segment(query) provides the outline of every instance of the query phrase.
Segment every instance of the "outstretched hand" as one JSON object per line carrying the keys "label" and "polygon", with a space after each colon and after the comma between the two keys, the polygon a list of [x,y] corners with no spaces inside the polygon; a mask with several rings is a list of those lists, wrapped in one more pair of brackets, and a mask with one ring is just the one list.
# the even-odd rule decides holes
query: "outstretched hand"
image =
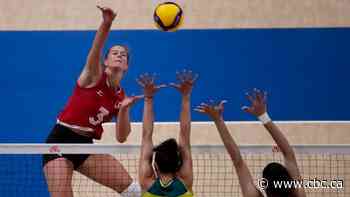
{"label": "outstretched hand", "polygon": [[143,95],[139,95],[135,96],[125,97],[120,103],[120,105],[119,103],[121,109],[124,108],[130,107],[131,106],[136,103],[136,102],[144,97]]}
{"label": "outstretched hand", "polygon": [[224,110],[224,105],[227,101],[225,100],[223,100],[218,103],[215,104],[213,101],[210,101],[210,103],[202,103],[194,109],[195,111],[209,115],[213,120],[217,120],[221,118]]}
{"label": "outstretched hand", "polygon": [[167,86],[163,84],[161,85],[156,85],[154,84],[155,78],[155,74],[151,75],[147,73],[143,74],[141,74],[136,80],[139,85],[144,89],[144,97],[147,98],[152,98],[157,91],[161,88],[167,87]]}
{"label": "outstretched hand", "polygon": [[244,111],[247,113],[251,114],[258,117],[259,116],[265,113],[267,109],[266,104],[267,97],[267,93],[265,92],[263,92],[258,89],[254,89],[252,93],[246,93],[246,95],[247,99],[251,102],[251,106],[243,106],[242,109]]}
{"label": "outstretched hand", "polygon": [[108,7],[102,7],[98,5],[97,4],[97,8],[101,10],[103,18],[103,21],[108,23],[112,23],[116,16],[117,15],[115,11]]}
{"label": "outstretched hand", "polygon": [[176,88],[183,96],[188,96],[191,94],[192,88],[199,75],[197,74],[195,74],[191,71],[183,70],[182,72],[178,72],[176,73],[176,77],[179,83],[178,84],[174,83],[172,83],[168,84],[172,87]]}

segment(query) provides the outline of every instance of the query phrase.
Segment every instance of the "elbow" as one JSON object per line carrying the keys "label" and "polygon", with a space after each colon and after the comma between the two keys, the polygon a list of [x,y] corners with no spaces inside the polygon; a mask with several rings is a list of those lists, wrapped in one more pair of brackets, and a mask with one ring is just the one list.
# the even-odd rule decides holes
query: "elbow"
{"label": "elbow", "polygon": [[129,128],[123,128],[117,127],[119,128],[116,128],[115,136],[116,140],[120,143],[124,143],[127,139],[127,138],[130,133],[131,129]]}
{"label": "elbow", "polygon": [[117,134],[116,139],[119,143],[124,143],[126,141],[127,137],[122,136],[118,135]]}
{"label": "elbow", "polygon": [[241,169],[245,164],[243,159],[240,153],[239,152],[235,152],[229,151],[228,154],[229,152],[229,156],[230,156],[233,163],[236,168]]}
{"label": "elbow", "polygon": [[129,132],[128,131],[126,135],[126,133],[124,134],[120,134],[120,132],[116,132],[116,137],[115,135],[116,140],[120,143],[124,143],[127,139],[128,135]]}
{"label": "elbow", "polygon": [[245,164],[242,158],[240,157],[237,158],[237,159],[233,161],[233,162],[236,167],[236,168],[241,169],[242,169]]}
{"label": "elbow", "polygon": [[291,149],[292,150],[288,150],[288,151],[284,153],[284,156],[287,160],[291,160],[296,161],[296,157],[295,152]]}

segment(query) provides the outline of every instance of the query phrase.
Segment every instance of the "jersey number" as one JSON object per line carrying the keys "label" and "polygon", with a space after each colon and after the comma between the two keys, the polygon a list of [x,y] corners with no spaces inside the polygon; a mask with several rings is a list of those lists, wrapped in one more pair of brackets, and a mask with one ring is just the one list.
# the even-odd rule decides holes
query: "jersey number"
{"label": "jersey number", "polygon": [[104,117],[108,115],[109,113],[109,111],[103,107],[101,106],[99,109],[99,113],[95,116],[97,117],[89,117],[89,123],[95,126],[99,124],[103,121]]}

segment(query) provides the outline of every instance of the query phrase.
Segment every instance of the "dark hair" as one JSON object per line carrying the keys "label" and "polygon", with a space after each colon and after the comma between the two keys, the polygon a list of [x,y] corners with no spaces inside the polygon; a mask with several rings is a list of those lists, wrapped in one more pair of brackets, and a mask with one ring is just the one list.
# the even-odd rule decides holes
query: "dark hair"
{"label": "dark hair", "polygon": [[115,46],[120,46],[124,48],[126,50],[127,54],[127,62],[129,63],[130,56],[129,49],[126,45],[113,45],[113,46],[109,48],[104,56],[104,60],[107,59],[111,49]]}
{"label": "dark hair", "polygon": [[181,168],[182,164],[182,159],[177,142],[174,138],[169,138],[171,139],[166,140],[154,148],[153,150],[155,153],[155,164],[156,162],[158,168],[161,173],[175,173]]}
{"label": "dark hair", "polygon": [[270,163],[264,168],[263,173],[263,178],[267,179],[268,186],[265,190],[267,196],[273,195],[276,196],[286,197],[291,194],[292,190],[291,188],[285,188],[282,186],[281,188],[275,187],[274,186],[274,181],[292,181],[292,179],[289,174],[286,168],[282,165],[278,163],[274,162]]}

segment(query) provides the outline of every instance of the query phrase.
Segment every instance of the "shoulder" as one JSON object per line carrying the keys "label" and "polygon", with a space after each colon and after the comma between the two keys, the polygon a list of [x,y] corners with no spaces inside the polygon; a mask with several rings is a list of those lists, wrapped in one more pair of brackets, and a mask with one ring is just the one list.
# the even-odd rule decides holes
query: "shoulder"
{"label": "shoulder", "polygon": [[103,85],[103,84],[107,84],[106,83],[107,76],[105,72],[103,72],[97,77],[95,78],[97,79],[91,80],[88,82],[87,83],[86,79],[84,83],[80,78],[77,80],[77,87],[81,88],[85,88],[87,89],[92,88]]}
{"label": "shoulder", "polygon": [[100,69],[101,66],[98,67],[100,68],[95,71],[93,71],[86,66],[85,66],[79,77],[77,81],[80,87],[85,88],[89,88],[95,86],[98,82],[104,72],[102,68]]}
{"label": "shoulder", "polygon": [[141,181],[140,180],[141,189],[146,193],[144,194],[148,193],[152,192],[151,193],[155,192],[155,190],[159,189],[157,185],[158,181],[156,180],[158,179],[148,178]]}
{"label": "shoulder", "polygon": [[175,182],[176,185],[181,185],[177,187],[184,187],[184,188],[187,192],[188,193],[192,193],[192,187],[187,184],[185,180],[180,177],[176,177]]}

